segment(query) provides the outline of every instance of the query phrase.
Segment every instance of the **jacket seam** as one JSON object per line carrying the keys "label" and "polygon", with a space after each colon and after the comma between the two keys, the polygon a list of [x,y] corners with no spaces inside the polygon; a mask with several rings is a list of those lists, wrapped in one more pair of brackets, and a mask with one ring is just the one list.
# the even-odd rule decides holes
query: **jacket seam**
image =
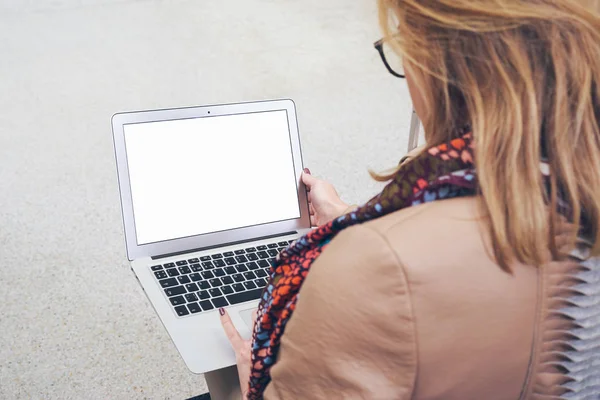
{"label": "jacket seam", "polygon": [[520,395],[519,400],[524,400],[530,397],[533,387],[534,379],[537,374],[537,370],[539,359],[540,335],[543,335],[543,328],[541,322],[546,309],[546,305],[544,300],[546,289],[546,274],[537,267],[537,274],[538,280],[537,284],[538,288],[536,309],[533,334],[531,349],[531,354],[527,370],[524,379]]}
{"label": "jacket seam", "polygon": [[361,227],[372,232],[377,236],[381,238],[388,248],[395,259],[406,288],[406,299],[407,299],[410,311],[410,315],[412,318],[412,326],[414,343],[413,347],[415,359],[414,376],[410,392],[410,399],[414,399],[416,384],[419,373],[420,360],[419,359],[419,348],[417,332],[416,314],[415,313],[411,290],[404,263],[402,261],[399,255],[390,242],[387,236],[386,236],[379,231],[367,226],[363,225]]}

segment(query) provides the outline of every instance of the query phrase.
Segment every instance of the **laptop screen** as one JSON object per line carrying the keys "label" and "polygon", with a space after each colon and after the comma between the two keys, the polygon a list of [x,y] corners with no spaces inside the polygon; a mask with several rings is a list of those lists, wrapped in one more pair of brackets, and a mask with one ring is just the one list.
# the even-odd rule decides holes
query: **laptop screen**
{"label": "laptop screen", "polygon": [[130,124],[124,125],[124,133],[133,207],[137,244],[141,245],[209,233],[299,218],[300,211],[286,109],[274,111]]}

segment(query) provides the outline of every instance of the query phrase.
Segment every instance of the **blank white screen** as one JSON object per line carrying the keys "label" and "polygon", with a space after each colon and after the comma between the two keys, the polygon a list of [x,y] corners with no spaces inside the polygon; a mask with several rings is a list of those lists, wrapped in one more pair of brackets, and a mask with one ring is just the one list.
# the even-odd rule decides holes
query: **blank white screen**
{"label": "blank white screen", "polygon": [[273,222],[299,218],[300,212],[286,110],[124,125],[124,132],[136,231],[138,245]]}

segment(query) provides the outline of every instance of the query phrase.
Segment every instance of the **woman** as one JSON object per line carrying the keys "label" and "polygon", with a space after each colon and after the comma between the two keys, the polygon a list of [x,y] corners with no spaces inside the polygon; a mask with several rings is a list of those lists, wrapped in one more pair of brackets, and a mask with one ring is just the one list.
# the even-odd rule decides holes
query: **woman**
{"label": "woman", "polygon": [[[379,0],[384,46],[391,46],[402,57],[414,108],[424,124],[427,148],[393,172],[377,179],[391,181],[381,194],[364,206],[348,213],[332,187],[306,173],[302,178],[309,188],[313,221],[320,227],[282,253],[273,269],[270,285],[260,305],[252,343],[241,340],[225,311],[221,310],[223,325],[237,354],[240,385],[244,398],[289,399],[363,398],[368,399],[542,399],[600,397],[600,351],[600,270],[592,257],[599,254],[600,179],[600,12],[597,0]],[[385,51],[386,65],[398,77],[404,72],[394,70]]]}

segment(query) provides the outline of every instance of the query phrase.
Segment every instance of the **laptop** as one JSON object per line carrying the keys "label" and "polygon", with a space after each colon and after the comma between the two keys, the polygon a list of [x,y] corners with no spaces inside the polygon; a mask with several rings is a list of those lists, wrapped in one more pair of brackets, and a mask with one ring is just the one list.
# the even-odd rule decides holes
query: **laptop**
{"label": "laptop", "polygon": [[189,369],[195,373],[203,373],[235,364],[235,356],[220,324],[218,307],[226,307],[242,337],[251,338],[252,314],[267,283],[270,266],[277,254],[311,228],[306,190],[301,181],[302,157],[294,103],[290,100],[269,101],[148,111],[117,113],[112,118],[112,124],[127,254],[132,270]]}

